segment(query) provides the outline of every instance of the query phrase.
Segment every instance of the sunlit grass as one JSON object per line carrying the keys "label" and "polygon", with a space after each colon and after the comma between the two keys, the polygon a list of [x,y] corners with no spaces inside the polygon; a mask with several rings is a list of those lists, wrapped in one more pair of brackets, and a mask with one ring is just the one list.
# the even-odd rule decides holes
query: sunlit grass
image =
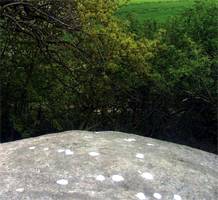
{"label": "sunlit grass", "polygon": [[155,20],[159,22],[164,22],[171,17],[172,17],[182,12],[187,8],[191,7],[193,5],[194,1],[195,0],[130,0],[130,1],[122,6],[117,13],[120,17],[125,19],[129,14],[133,15],[133,17],[141,23],[146,20],[149,19]]}

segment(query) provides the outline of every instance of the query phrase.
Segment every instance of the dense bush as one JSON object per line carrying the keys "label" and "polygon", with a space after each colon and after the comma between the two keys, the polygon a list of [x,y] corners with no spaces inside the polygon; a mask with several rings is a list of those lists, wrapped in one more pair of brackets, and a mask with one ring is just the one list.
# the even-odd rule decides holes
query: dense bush
{"label": "dense bush", "polygon": [[195,142],[197,147],[201,143],[209,143],[213,144],[216,151],[217,137],[217,52],[218,48],[217,44],[218,38],[217,30],[218,24],[217,4],[206,2],[197,2],[194,7],[189,10],[185,11],[182,15],[177,17],[170,21],[158,31],[154,31],[156,43],[155,54],[154,58],[152,62],[153,75],[152,80],[154,84],[152,91],[156,94],[164,103],[156,102],[160,105],[158,110],[164,110],[164,115],[161,115],[160,123],[164,124],[162,129],[155,133],[162,133],[157,137],[165,137],[166,134],[171,139],[177,140],[177,138],[183,137],[184,143],[191,143]]}

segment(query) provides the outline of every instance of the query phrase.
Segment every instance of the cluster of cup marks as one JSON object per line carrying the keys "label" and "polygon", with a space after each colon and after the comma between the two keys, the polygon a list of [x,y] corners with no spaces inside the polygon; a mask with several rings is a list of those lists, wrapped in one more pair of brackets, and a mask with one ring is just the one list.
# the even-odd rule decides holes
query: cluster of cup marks
{"label": "cluster of cup marks", "polygon": [[[141,173],[143,172],[139,171],[138,171],[144,179],[148,180],[152,180],[154,179],[152,174],[148,172]],[[123,177],[120,175],[112,175],[111,177],[114,183],[115,182],[120,182],[124,181],[124,177]],[[65,153],[65,155],[72,155],[75,153],[69,149],[58,149],[57,152],[60,153]],[[146,200],[147,199],[146,195],[142,192],[138,192],[140,193],[135,194],[136,199],[142,200]],[[64,185],[68,185],[68,180],[66,179],[61,179],[56,181],[57,184],[64,186]],[[96,181],[102,182],[105,181],[105,177],[102,175],[98,175],[95,177]],[[156,199],[162,199],[162,195],[159,193],[153,193],[153,197]],[[89,152],[88,154],[92,157],[96,157],[100,155],[100,153],[96,152]],[[173,196],[173,200],[182,200],[181,196],[177,194],[174,194]],[[140,153],[136,153],[136,158],[140,159],[144,159],[144,154]],[[123,140],[127,142],[133,142],[137,140],[134,138],[127,138]],[[24,192],[24,188],[19,188],[15,190],[18,192]],[[35,150],[35,146],[33,146],[28,148],[31,150]],[[151,143],[147,143],[148,146],[153,146],[155,145]],[[42,150],[46,151],[50,149],[47,147]],[[72,192],[74,191],[70,191],[68,192]]]}

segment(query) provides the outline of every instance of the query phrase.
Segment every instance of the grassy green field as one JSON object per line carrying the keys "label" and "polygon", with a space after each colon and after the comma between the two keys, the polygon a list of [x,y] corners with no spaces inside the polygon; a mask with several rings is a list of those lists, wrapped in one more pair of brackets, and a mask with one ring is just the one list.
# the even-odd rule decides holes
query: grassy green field
{"label": "grassy green field", "polygon": [[124,19],[130,14],[142,24],[144,20],[151,19],[160,22],[164,22],[171,17],[172,17],[182,12],[187,8],[191,7],[193,5],[194,1],[195,0],[131,0],[126,4],[122,5],[118,11],[117,15]]}

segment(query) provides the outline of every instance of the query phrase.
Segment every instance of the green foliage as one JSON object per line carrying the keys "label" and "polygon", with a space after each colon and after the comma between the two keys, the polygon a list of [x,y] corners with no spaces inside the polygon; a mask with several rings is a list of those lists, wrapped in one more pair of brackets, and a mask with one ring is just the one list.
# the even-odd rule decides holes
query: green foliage
{"label": "green foliage", "polygon": [[217,15],[218,6],[217,2],[208,0],[209,1],[200,1],[196,3],[194,7],[186,11],[180,16],[174,18],[171,22],[166,25],[166,29],[171,31],[168,31],[168,40],[179,46],[183,45],[178,43],[183,41],[178,39],[178,37],[185,37],[186,35],[199,45],[200,45],[207,55],[214,57],[217,55],[218,43],[217,45],[218,37],[218,13]]}
{"label": "green foliage", "polygon": [[[57,131],[69,129],[86,129],[107,123],[108,117],[108,111],[115,113],[129,101],[126,97],[126,93],[143,83],[147,76],[149,68],[148,64],[148,60],[151,56],[148,50],[150,44],[139,41],[136,41],[132,35],[125,32],[125,27],[120,25],[120,21],[116,19],[113,14],[117,4],[113,1],[95,0],[93,1],[77,1],[76,9],[83,28],[79,32],[63,29],[62,32],[54,26],[51,31],[47,28],[50,34],[48,37],[53,37],[51,41],[45,41],[47,51],[37,46],[37,41],[36,41],[24,33],[15,33],[11,32],[7,37],[4,33],[1,38],[3,41],[1,48],[3,50],[8,37],[10,37],[9,44],[4,53],[4,58],[1,63],[3,67],[2,76],[2,80],[5,84],[2,87],[3,93],[2,104],[6,105],[4,117],[11,121],[6,123],[24,136],[32,136],[46,132]],[[55,34],[59,35],[54,38]],[[7,131],[8,127],[3,130]]]}
{"label": "green foliage", "polygon": [[[48,117],[52,111],[49,107],[48,95],[51,91],[56,89],[57,83],[54,78],[53,73],[53,64],[58,64],[54,56],[56,53],[57,45],[61,39],[64,30],[76,32],[78,25],[76,16],[74,3],[67,1],[61,1],[54,4],[53,1],[40,1],[27,3],[22,1],[0,1],[0,63],[1,69],[0,73],[1,81],[1,127],[2,141],[17,139],[24,136],[30,136],[34,133],[54,130],[51,126],[51,118]],[[67,21],[73,19],[69,25]],[[73,9],[69,12],[68,6]],[[59,20],[61,17],[62,21]]]}
{"label": "green foliage", "polygon": [[207,2],[203,3],[201,2],[196,4],[193,8],[185,12],[180,16],[175,18],[165,25],[165,30],[161,29],[157,35],[156,40],[155,56],[152,62],[153,70],[153,79],[155,83],[155,88],[158,86],[162,92],[161,96],[166,95],[172,100],[168,105],[169,110],[173,112],[173,123],[178,124],[179,132],[189,133],[188,137],[201,138],[215,138],[217,133],[216,130],[216,123],[217,95],[217,60],[216,53],[218,48],[215,41],[217,41],[217,4]]}
{"label": "green foliage", "polygon": [[116,3],[112,1],[106,4],[105,1],[97,0],[93,1],[79,1],[78,8],[81,14],[81,18],[83,25],[83,33],[75,36],[67,34],[69,45],[74,41],[79,41],[78,47],[83,54],[79,56],[73,52],[69,53],[67,65],[71,67],[73,78],[76,82],[75,83],[69,82],[69,84],[77,92],[74,95],[74,99],[71,100],[72,112],[71,114],[77,118],[76,122],[73,126],[73,128],[83,128],[87,129],[95,127],[102,127],[106,126],[110,123],[116,123],[112,116],[116,114],[128,101],[125,94],[127,93],[145,82],[149,70],[148,61],[152,55],[149,51],[149,42],[136,41],[133,35],[125,32],[125,26],[121,24],[121,22],[115,18],[113,13],[116,7]]}
{"label": "green foliage", "polygon": [[[50,1],[52,10],[47,10],[47,14],[40,17],[40,13],[36,12],[37,18],[33,21],[22,6],[18,8],[23,12],[13,12],[13,7],[6,11],[11,13],[15,20],[8,19],[4,13],[0,15],[0,58],[1,70],[0,75],[1,81],[3,126],[2,130],[5,135],[5,140],[17,139],[11,136],[14,132],[21,133],[21,137],[35,136],[45,133],[71,129],[104,130],[108,129],[139,133],[144,135],[173,140],[173,137],[187,139],[188,141],[205,138],[212,141],[216,136],[217,70],[217,4],[208,2],[198,2],[189,10],[163,24],[153,20],[143,20],[143,26],[134,14],[128,16],[128,21],[123,21],[117,18],[116,12],[121,2],[104,0],[77,0],[69,6],[68,1],[56,2]],[[16,19],[28,20],[23,24]],[[159,3],[160,9],[164,10],[163,3]],[[55,14],[55,19],[51,20],[51,13]],[[64,20],[66,16],[64,23],[60,23],[59,18]],[[63,12],[57,12],[58,7]],[[179,1],[172,1],[178,5]],[[70,21],[68,16],[72,17]]]}
{"label": "green foliage", "polygon": [[[159,31],[156,50],[161,52],[155,54],[160,57],[154,59],[157,64],[159,73],[164,73],[166,81],[168,85],[178,86],[178,85],[188,91],[199,93],[203,91],[208,87],[215,99],[216,95],[215,93],[216,81],[216,71],[214,66],[217,61],[216,55],[218,47],[216,43],[212,42],[218,40],[217,35],[217,11],[217,4],[197,3],[192,9],[187,11],[179,17],[176,18],[166,25],[166,30]],[[204,13],[204,18],[201,14]]]}

